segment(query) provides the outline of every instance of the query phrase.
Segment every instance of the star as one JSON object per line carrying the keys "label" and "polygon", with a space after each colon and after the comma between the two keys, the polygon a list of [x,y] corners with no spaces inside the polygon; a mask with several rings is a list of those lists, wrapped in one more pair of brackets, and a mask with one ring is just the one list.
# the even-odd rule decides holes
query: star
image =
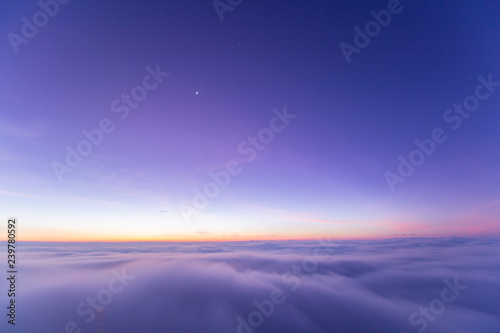
{"label": "star", "polygon": [[199,93],[197,90],[195,94],[198,95]]}

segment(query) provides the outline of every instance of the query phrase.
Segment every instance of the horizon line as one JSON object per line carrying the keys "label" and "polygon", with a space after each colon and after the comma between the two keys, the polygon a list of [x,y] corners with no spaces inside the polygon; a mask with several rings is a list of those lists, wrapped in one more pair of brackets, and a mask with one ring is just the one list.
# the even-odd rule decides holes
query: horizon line
{"label": "horizon line", "polygon": [[[406,236],[400,237],[396,236],[392,237],[375,237],[353,238],[332,238],[327,236],[316,238],[284,239],[261,239],[227,240],[16,240],[16,243],[226,243],[231,242],[235,243],[252,242],[273,242],[304,241],[316,241],[326,239],[333,241],[367,241],[380,240],[403,239],[432,239],[455,238],[480,239],[487,239],[500,238],[500,235],[463,236],[454,235],[450,236]],[[0,242],[7,242],[7,240],[0,240]]]}

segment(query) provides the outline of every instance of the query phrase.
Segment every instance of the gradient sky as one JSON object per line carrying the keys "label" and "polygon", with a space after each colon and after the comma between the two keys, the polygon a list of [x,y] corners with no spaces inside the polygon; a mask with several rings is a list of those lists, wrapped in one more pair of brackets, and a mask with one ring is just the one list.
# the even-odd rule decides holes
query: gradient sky
{"label": "gradient sky", "polygon": [[[338,45],[342,42],[353,44],[354,30],[373,20],[369,11],[387,9],[387,1],[243,1],[220,20],[211,1],[69,1],[16,53],[9,40],[9,33],[22,34],[23,16],[32,22],[34,14],[42,9],[34,0],[18,2],[0,1],[1,60],[0,77],[0,207],[3,220],[12,215],[20,220],[20,240],[226,240],[315,238],[325,234],[340,238],[375,238],[395,235],[438,236],[500,234],[500,116],[499,112],[500,88],[496,89],[455,131],[443,118],[445,111],[475,92],[479,76],[500,82],[500,3],[488,0],[443,2],[401,0],[402,11],[348,63]],[[406,158],[416,147],[414,140],[428,139],[435,128],[442,128],[448,136],[413,174],[391,191],[383,174],[397,171],[399,154]],[[56,161],[64,164],[67,145],[74,149],[84,137],[81,131],[96,129],[103,118],[111,119],[114,128],[81,164],[59,181],[51,165]],[[241,172],[188,223],[180,216],[179,205],[192,205],[194,189],[201,189],[211,180],[209,172],[220,172],[232,159],[240,163]],[[283,108],[296,117],[252,160],[238,153],[238,145],[268,126],[275,109],[282,112]],[[123,121],[110,104],[142,83],[148,67],[170,73]]]}

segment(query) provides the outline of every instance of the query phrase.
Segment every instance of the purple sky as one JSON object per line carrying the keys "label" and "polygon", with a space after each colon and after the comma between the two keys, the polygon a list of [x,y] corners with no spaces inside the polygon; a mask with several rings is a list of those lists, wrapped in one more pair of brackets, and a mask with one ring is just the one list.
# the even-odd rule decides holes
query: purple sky
{"label": "purple sky", "polygon": [[[328,233],[337,238],[387,237],[392,235],[439,236],[500,234],[500,153],[499,147],[500,49],[500,5],[494,1],[457,1],[448,4],[402,0],[390,22],[358,53],[351,54],[349,64],[339,44],[355,45],[355,29],[375,20],[370,11],[387,10],[387,1],[307,1],[245,1],[224,13],[222,22],[210,1],[72,1],[61,6],[33,36],[24,38],[30,31],[25,22],[44,22],[37,1],[0,1],[1,60],[0,75],[0,207],[5,217],[18,216],[25,240],[229,240],[314,238]],[[75,167],[67,165],[67,147],[88,156],[73,157]],[[91,146],[82,132],[99,128]],[[428,156],[419,151],[415,139],[427,144]],[[420,164],[408,170],[397,157]],[[444,142],[429,144],[434,129],[443,129],[435,140]],[[226,174],[217,186],[210,173]],[[196,198],[197,191],[211,193],[213,198]],[[461,103],[476,111],[459,110]]]}

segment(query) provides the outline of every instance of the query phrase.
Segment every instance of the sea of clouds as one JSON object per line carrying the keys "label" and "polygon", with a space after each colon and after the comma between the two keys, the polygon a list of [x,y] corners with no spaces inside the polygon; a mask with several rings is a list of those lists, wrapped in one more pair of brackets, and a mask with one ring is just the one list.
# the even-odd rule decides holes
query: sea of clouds
{"label": "sea of clouds", "polygon": [[[327,332],[350,333],[405,332],[500,333],[500,239],[455,238],[405,238],[371,241],[336,241],[332,240],[304,241],[192,243],[21,243],[18,255],[17,308],[16,325],[12,332],[78,332],[133,333],[192,333],[197,332],[216,333],[314,333]],[[2,307],[5,314],[8,284],[2,279]],[[11,331],[6,315],[2,314],[1,332]]]}

